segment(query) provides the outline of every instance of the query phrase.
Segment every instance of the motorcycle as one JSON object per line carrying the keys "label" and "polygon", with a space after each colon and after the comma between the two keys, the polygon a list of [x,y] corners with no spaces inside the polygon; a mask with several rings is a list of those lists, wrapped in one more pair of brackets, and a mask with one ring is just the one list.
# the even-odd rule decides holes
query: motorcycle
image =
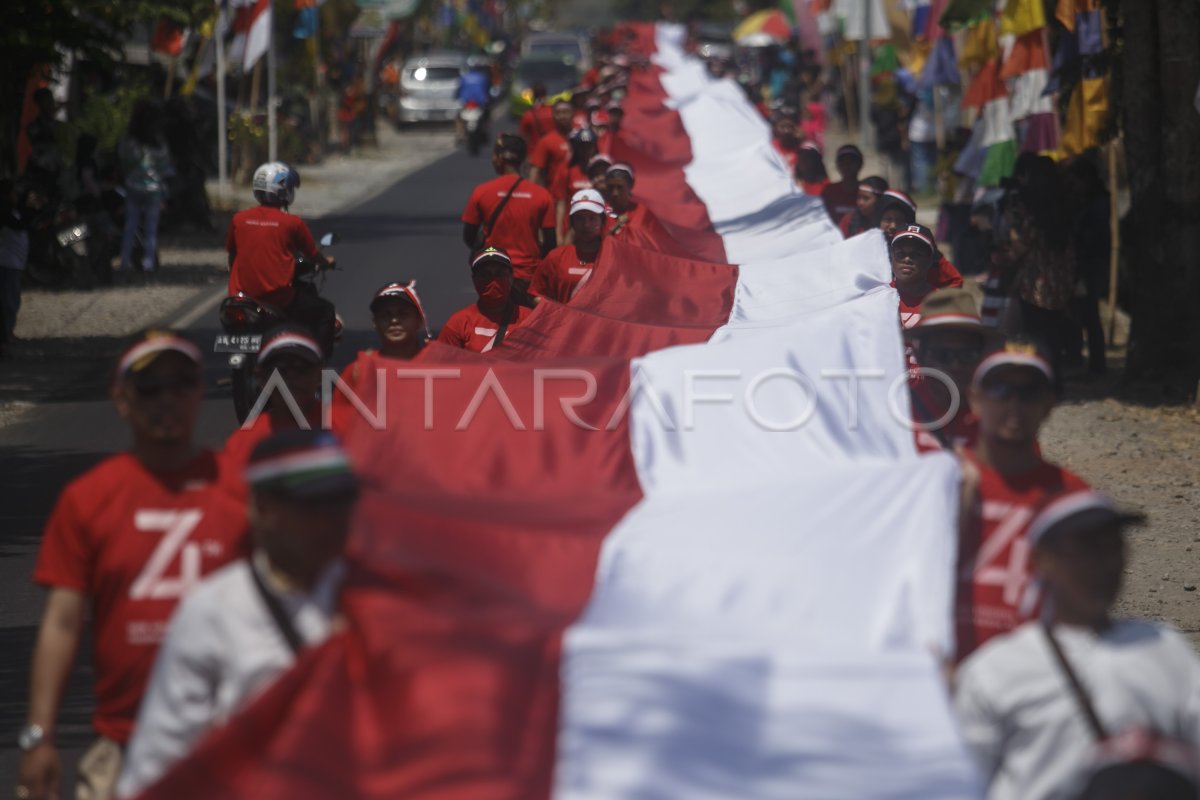
{"label": "motorcycle", "polygon": [[473,101],[469,101],[459,112],[464,124],[467,147],[471,156],[477,156],[488,138],[487,124],[485,117],[485,109]]}
{"label": "motorcycle", "polygon": [[[290,321],[283,309],[240,292],[224,299],[219,308],[219,321],[224,332],[215,337],[213,352],[227,354],[235,413],[239,424],[245,421],[258,396],[259,389],[256,378],[257,355],[261,347],[263,334],[272,328]],[[305,285],[305,290],[318,291],[317,278],[323,279],[327,268],[320,262],[304,256],[297,256],[293,286]],[[336,243],[336,235],[327,232],[318,242],[323,249]],[[335,326],[335,341],[340,338],[342,324],[339,316]]]}
{"label": "motorcycle", "polygon": [[34,223],[30,239],[30,255],[27,271],[29,279],[43,286],[71,286],[87,289],[93,288],[97,283],[111,283],[112,236],[106,232],[110,226],[96,214],[82,213],[68,203],[45,210]]}

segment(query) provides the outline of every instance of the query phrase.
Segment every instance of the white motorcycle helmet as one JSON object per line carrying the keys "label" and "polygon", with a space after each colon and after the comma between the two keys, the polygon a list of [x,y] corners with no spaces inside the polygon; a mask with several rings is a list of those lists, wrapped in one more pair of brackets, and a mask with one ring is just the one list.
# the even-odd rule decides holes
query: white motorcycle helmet
{"label": "white motorcycle helmet", "polygon": [[252,183],[253,193],[257,201],[262,205],[288,207],[294,202],[296,189],[300,187],[300,177],[297,171],[285,162],[276,161],[262,164],[255,170]]}

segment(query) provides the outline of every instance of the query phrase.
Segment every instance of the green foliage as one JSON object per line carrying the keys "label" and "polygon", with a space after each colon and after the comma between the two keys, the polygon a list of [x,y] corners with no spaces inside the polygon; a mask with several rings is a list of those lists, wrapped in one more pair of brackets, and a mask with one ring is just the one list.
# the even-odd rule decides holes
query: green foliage
{"label": "green foliage", "polygon": [[86,100],[79,116],[73,123],[78,133],[87,133],[96,137],[98,150],[102,151],[114,149],[125,132],[134,106],[141,99],[148,96],[150,92],[149,86],[143,83],[131,83],[127,82],[120,85],[114,93],[106,96],[98,95],[89,96]]}

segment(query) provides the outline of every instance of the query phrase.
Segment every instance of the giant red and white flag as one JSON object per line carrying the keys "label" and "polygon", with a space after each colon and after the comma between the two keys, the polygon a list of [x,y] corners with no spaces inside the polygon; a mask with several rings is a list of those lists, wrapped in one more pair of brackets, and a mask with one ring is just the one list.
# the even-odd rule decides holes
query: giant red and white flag
{"label": "giant red and white flag", "polygon": [[239,65],[243,72],[249,72],[257,62],[268,50],[273,23],[272,12],[272,0],[230,0],[227,8],[235,13],[230,28],[232,36],[227,56],[229,63]]}
{"label": "giant red and white flag", "polygon": [[654,66],[633,78],[617,154],[637,171],[636,194],[656,214],[669,241],[608,242],[592,278],[568,306],[545,302],[488,357],[434,345],[403,371],[377,374],[360,390],[365,413],[348,435],[348,446],[368,485],[358,512],[344,603],[349,629],[310,654],[144,795],[148,798],[330,797],[489,800],[655,798],[965,798],[981,796],[977,777],[957,735],[935,653],[952,651],[951,605],[957,466],[946,454],[917,455],[909,427],[904,354],[883,240],[877,232],[842,242],[815,200],[796,191],[761,122],[732,83],[711,81],[683,52],[679,28],[643,26],[632,29]]}

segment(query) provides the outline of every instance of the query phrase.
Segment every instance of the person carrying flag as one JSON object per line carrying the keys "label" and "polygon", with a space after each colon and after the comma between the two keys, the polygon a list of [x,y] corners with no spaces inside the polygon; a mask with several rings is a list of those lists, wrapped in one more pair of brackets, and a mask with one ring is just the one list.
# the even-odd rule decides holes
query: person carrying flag
{"label": "person carrying flag", "polygon": [[273,435],[256,445],[243,475],[251,490],[247,512],[251,527],[252,553],[210,576],[182,603],[172,619],[154,668],[118,785],[121,797],[132,797],[159,778],[212,728],[221,724],[295,662],[299,653],[328,639],[336,628],[338,595],[346,567],[342,559],[360,486],[347,458],[331,432],[294,430]]}
{"label": "person carrying flag", "polygon": [[602,247],[606,211],[603,198],[598,191],[587,189],[573,194],[570,209],[570,223],[574,238],[573,243],[560,246],[547,255],[536,272],[530,291],[537,298],[548,298],[561,303],[568,303],[591,278]]}
{"label": "person carrying flag", "polygon": [[488,247],[474,253],[470,263],[473,282],[479,299],[474,303],[452,314],[438,335],[439,342],[475,352],[485,353],[502,343],[508,332],[522,324],[531,312],[530,308],[517,303],[513,296],[513,266],[511,258],[502,248]]}

